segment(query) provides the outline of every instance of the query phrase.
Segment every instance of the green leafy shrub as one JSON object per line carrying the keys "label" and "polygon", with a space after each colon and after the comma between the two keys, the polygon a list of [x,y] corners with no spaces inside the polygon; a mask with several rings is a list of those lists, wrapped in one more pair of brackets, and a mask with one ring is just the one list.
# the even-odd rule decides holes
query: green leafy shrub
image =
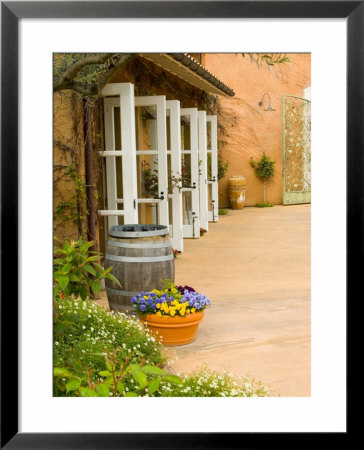
{"label": "green leafy shrub", "polygon": [[218,215],[227,215],[228,213],[229,212],[225,209],[219,209],[218,211]]}
{"label": "green leafy shrub", "polygon": [[260,382],[246,378],[240,379],[232,374],[225,371],[222,375],[210,369],[205,364],[190,375],[184,376],[180,376],[181,383],[163,385],[161,388],[161,395],[165,397],[265,397],[269,395],[268,389]]}
{"label": "green leafy shrub", "polygon": [[275,161],[272,161],[270,157],[263,153],[263,155],[259,161],[256,161],[252,159],[254,158],[250,158],[250,164],[253,169],[254,167],[254,171],[256,175],[256,176],[263,180],[264,202],[265,204],[266,184],[266,180],[270,178],[274,175],[274,167]]}
{"label": "green leafy shrub", "polygon": [[[54,367],[70,371],[73,377],[77,377],[81,379],[87,378],[90,371],[91,380],[95,382],[99,377],[99,372],[105,369],[105,354],[119,348],[118,355],[119,361],[127,361],[131,364],[153,364],[162,367],[166,361],[162,346],[154,336],[134,317],[119,313],[108,312],[102,307],[93,303],[89,300],[73,299],[68,298],[64,299],[56,298],[54,313]],[[55,395],[63,395],[67,392],[61,390],[59,386],[55,385]]]}
{"label": "green leafy shrub", "polygon": [[99,371],[97,380],[92,379],[92,370],[87,371],[87,376],[81,377],[75,375],[71,371],[64,368],[54,367],[54,383],[60,391],[73,396],[90,397],[106,397],[113,396],[117,397],[122,396],[129,397],[152,396],[165,385],[172,383],[181,383],[181,380],[177,376],[169,374],[160,368],[151,364],[137,363],[131,363],[129,358],[119,358],[120,348],[104,354],[105,362],[105,370]]}
{"label": "green leafy shrub", "polygon": [[68,296],[73,295],[76,297],[81,297],[83,301],[88,297],[99,292],[101,287],[101,279],[108,278],[120,286],[119,281],[111,274],[112,266],[104,270],[97,262],[101,255],[97,252],[89,251],[89,248],[93,246],[95,242],[83,242],[81,238],[79,241],[66,241],[62,249],[56,249],[54,253],[56,257],[53,261],[54,296]]}
{"label": "green leafy shrub", "polygon": [[268,202],[264,202],[266,203],[258,203],[254,206],[261,208],[269,207],[273,207],[274,205],[275,204]]}

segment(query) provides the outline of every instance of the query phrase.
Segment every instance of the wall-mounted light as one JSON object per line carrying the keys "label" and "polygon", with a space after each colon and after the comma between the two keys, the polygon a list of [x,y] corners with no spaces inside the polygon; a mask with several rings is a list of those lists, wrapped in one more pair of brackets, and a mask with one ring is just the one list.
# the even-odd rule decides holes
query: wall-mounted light
{"label": "wall-mounted light", "polygon": [[[265,111],[276,111],[276,110],[272,108],[271,103],[271,98],[269,94],[267,93],[265,93],[262,97],[262,99],[258,102],[259,107],[263,107],[264,112]],[[263,106],[264,97],[267,96],[268,96],[268,99],[269,103],[267,108],[265,109]]]}

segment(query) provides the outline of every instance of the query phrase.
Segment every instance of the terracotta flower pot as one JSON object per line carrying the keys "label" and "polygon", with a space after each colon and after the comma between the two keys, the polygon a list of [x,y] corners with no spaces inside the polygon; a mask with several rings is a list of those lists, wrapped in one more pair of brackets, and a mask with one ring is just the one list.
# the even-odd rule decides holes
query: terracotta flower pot
{"label": "terracotta flower pot", "polygon": [[158,336],[160,336],[163,344],[166,346],[176,346],[188,344],[195,340],[198,327],[204,316],[204,310],[183,316],[158,316],[155,314],[147,314],[143,316],[139,315],[139,319],[146,324],[149,329],[153,332],[158,331]]}

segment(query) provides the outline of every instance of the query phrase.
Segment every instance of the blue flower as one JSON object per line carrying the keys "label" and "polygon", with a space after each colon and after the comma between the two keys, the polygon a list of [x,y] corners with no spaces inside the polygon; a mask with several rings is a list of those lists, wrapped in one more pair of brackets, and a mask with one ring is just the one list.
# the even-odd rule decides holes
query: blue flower
{"label": "blue flower", "polygon": [[140,309],[141,311],[145,311],[146,307],[146,306],[142,304],[141,306],[140,304]]}

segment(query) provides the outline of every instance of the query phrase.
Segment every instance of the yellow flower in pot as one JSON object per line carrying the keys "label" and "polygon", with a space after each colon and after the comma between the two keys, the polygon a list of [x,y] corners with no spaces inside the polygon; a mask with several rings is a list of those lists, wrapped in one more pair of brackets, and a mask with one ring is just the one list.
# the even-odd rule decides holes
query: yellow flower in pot
{"label": "yellow flower in pot", "polygon": [[188,286],[177,286],[165,279],[164,283],[165,287],[161,290],[153,290],[150,292],[141,292],[136,296],[131,299],[134,309],[138,315],[140,320],[153,332],[157,332],[160,337],[163,344],[167,346],[174,346],[187,344],[195,340],[198,327],[202,320],[204,315],[204,310],[211,305],[211,301],[204,295],[197,292],[192,288]]}

